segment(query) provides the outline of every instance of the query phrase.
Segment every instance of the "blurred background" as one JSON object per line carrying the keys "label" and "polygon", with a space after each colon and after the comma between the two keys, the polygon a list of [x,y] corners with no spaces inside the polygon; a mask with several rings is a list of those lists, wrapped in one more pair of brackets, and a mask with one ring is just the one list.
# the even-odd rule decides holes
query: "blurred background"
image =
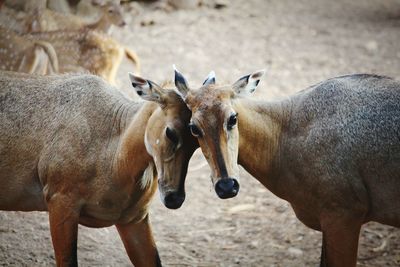
{"label": "blurred background", "polygon": [[[93,0],[69,1],[67,7],[60,1],[28,1],[12,1],[4,0],[0,10],[0,68],[35,73],[91,72],[102,76],[131,98],[137,98],[130,85],[126,72],[131,71],[159,83],[173,78],[172,64],[176,64],[178,68],[186,77],[192,87],[198,87],[212,69],[216,72],[218,83],[230,83],[242,76],[256,70],[266,68],[267,74],[261,82],[254,97],[272,99],[288,95],[331,77],[352,73],[375,73],[400,79],[400,0],[297,0],[181,0],[137,1]],[[308,229],[297,220],[289,204],[273,195],[246,172],[241,170],[241,191],[235,199],[220,200],[212,188],[209,169],[200,152],[196,151],[191,161],[186,183],[186,201],[180,210],[167,210],[156,195],[149,213],[163,265],[169,266],[318,266],[320,253],[321,233]],[[51,242],[47,213],[0,212],[0,266],[51,266],[55,263]],[[115,228],[91,229],[79,226],[78,260],[81,266],[131,266]],[[400,266],[400,233],[398,229],[374,223],[368,223],[363,227],[359,247],[358,266]],[[60,15],[67,16],[68,23],[63,21]]]}

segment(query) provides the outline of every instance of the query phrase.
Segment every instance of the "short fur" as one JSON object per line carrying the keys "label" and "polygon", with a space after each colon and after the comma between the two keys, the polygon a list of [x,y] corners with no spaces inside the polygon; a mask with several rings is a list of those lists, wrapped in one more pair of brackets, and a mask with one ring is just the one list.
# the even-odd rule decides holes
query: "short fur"
{"label": "short fur", "polygon": [[[276,195],[290,202],[297,216],[305,225],[323,232],[323,243],[321,266],[356,266],[358,237],[361,225],[369,221],[374,221],[400,227],[400,82],[386,77],[364,74],[355,74],[330,79],[313,86],[281,101],[267,102],[235,97],[232,88],[209,86],[188,93],[186,100],[193,113],[192,117],[204,131],[204,137],[198,140],[205,154],[214,154],[210,149],[216,146],[215,139],[220,139],[219,149],[223,151],[228,165],[237,160],[229,156],[227,146],[239,147],[238,162],[251,174]],[[238,113],[238,127],[228,133],[222,126],[225,122],[226,115],[233,110]],[[221,168],[214,162],[210,161],[213,171]]]}
{"label": "short fur", "polygon": [[[20,73],[0,72],[0,182],[0,210],[17,210],[22,211],[49,210],[50,225],[57,265],[77,265],[76,255],[77,227],[78,223],[91,227],[103,227],[116,225],[131,261],[136,266],[158,266],[159,262],[155,245],[148,220],[148,206],[157,186],[152,157],[160,175],[181,184],[186,174],[188,161],[195,148],[187,142],[187,129],[179,126],[187,124],[190,114],[182,100],[178,97],[164,100],[170,104],[162,109],[154,102],[131,102],[97,76],[89,75],[33,76]],[[173,127],[180,137],[183,144],[179,150],[166,139],[164,132],[166,125]],[[169,162],[164,161],[164,151],[168,151]],[[151,157],[146,149],[146,145],[152,147]],[[165,186],[170,185],[163,179]],[[169,176],[181,176],[173,179]]]}

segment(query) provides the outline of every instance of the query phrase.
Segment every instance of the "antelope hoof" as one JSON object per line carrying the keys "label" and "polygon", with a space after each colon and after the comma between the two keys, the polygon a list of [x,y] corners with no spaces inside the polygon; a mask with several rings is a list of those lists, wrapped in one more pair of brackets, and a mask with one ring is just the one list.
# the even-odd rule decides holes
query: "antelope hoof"
{"label": "antelope hoof", "polygon": [[168,194],[167,194],[164,199],[164,204],[167,208],[172,209],[177,209],[181,207],[185,199],[185,194],[182,194],[178,192],[172,192]]}
{"label": "antelope hoof", "polygon": [[215,186],[215,190],[219,198],[224,199],[235,197],[238,194],[239,190],[239,184],[237,180],[233,178],[223,178],[218,181]]}

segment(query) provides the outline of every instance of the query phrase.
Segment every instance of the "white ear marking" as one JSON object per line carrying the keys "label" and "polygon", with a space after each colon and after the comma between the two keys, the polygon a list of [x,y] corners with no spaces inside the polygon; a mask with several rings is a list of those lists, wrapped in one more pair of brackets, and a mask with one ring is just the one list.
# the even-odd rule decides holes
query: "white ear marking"
{"label": "white ear marking", "polygon": [[203,81],[203,85],[214,84],[215,84],[216,78],[215,72],[213,71],[211,71],[208,75],[204,82]]}
{"label": "white ear marking", "polygon": [[151,81],[147,80],[132,73],[128,73],[131,83],[137,94],[142,98],[146,100],[153,101],[161,103],[161,89],[158,85]]}
{"label": "white ear marking", "polygon": [[177,69],[175,65],[176,64],[173,64],[174,74],[175,72],[175,77],[174,79],[175,85],[178,90],[182,95],[184,98],[189,90],[188,84],[185,78]]}
{"label": "white ear marking", "polygon": [[265,70],[260,70],[248,75],[246,75],[242,77],[236,82],[231,86],[236,94],[237,95],[248,95],[254,92],[260,81],[261,77],[265,74]]}

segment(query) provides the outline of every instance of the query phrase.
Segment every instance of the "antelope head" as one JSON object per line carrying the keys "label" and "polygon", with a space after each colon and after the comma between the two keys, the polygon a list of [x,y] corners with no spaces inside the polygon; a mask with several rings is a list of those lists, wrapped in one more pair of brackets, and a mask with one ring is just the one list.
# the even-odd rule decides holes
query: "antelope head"
{"label": "antelope head", "polygon": [[184,98],[187,105],[192,112],[192,116],[189,125],[191,134],[197,138],[203,153],[211,168],[211,178],[216,192],[219,197],[223,199],[235,197],[239,191],[239,168],[237,163],[239,144],[239,134],[237,126],[239,114],[235,111],[233,103],[235,99],[252,93],[258,85],[260,79],[263,75],[265,71],[260,71],[244,76],[233,84],[228,86],[219,86],[215,84],[215,73],[211,72],[205,80],[202,86],[196,90],[190,90],[187,82],[183,75],[175,69],[175,85]]}
{"label": "antelope head", "polygon": [[180,93],[173,89],[166,89],[149,80],[144,79],[129,72],[129,75],[132,85],[140,97],[145,100],[157,103],[159,106],[153,113],[147,123],[145,134],[145,145],[148,152],[153,158],[157,171],[158,177],[159,189],[162,201],[167,208],[176,209],[182,205],[185,199],[185,193],[184,184],[189,160],[197,146],[197,141],[191,135],[187,127],[190,119],[191,113],[181,97]]}
{"label": "antelope head", "polygon": [[121,5],[119,0],[108,1],[100,0],[92,0],[92,5],[95,6],[99,6],[102,11],[103,16],[107,17],[108,22],[119,27],[122,27],[126,25],[126,23],[123,17],[123,13]]}

